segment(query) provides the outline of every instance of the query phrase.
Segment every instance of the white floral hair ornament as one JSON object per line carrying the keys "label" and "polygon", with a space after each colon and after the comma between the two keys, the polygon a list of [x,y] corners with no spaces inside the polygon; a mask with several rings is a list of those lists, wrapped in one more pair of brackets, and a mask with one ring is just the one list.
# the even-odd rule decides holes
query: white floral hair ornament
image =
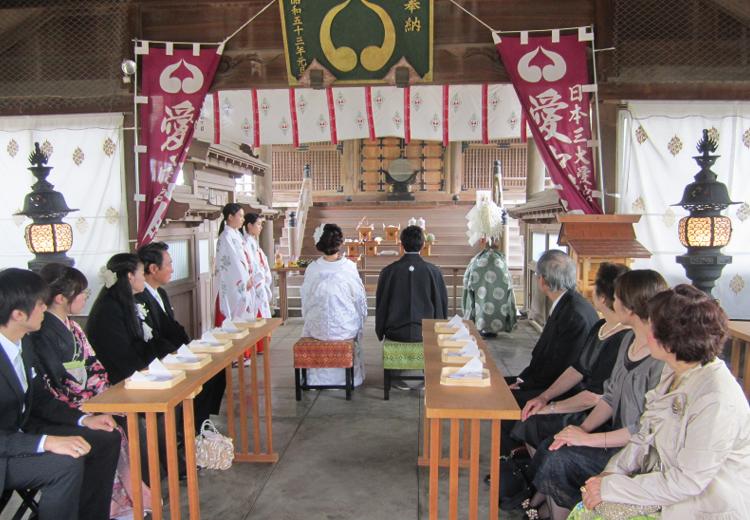
{"label": "white floral hair ornament", "polygon": [[322,236],[324,230],[325,224],[326,223],[322,223],[314,230],[313,235],[314,244],[317,244]]}
{"label": "white floral hair ornament", "polygon": [[117,281],[117,277],[115,273],[105,267],[102,267],[99,274],[106,288],[111,288]]}

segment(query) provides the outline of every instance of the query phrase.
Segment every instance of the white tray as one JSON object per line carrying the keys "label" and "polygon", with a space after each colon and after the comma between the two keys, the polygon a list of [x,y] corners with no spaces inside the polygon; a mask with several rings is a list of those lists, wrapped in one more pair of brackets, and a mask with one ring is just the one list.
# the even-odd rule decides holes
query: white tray
{"label": "white tray", "polygon": [[266,324],[266,319],[261,318],[251,321],[234,321],[235,326],[241,329],[251,329],[258,328]]}
{"label": "white tray", "polygon": [[[181,370],[170,370],[172,377],[171,379],[156,381],[134,381],[130,378],[126,379],[125,384],[125,389],[141,389],[145,390],[166,389],[173,387],[185,379],[185,372]],[[147,374],[149,370],[145,370],[141,373]]]}
{"label": "white tray", "polygon": [[[448,355],[450,354],[460,352],[461,348],[450,347],[442,349],[441,354],[441,359],[443,363],[450,364],[464,364],[472,359],[471,357],[467,356],[462,356]],[[485,352],[481,351],[479,356],[482,363],[486,363]]]}
{"label": "white tray", "polygon": [[218,353],[226,351],[233,347],[231,341],[222,341],[215,345],[210,343],[204,342],[200,340],[193,340],[188,346],[189,349],[195,353]]}
{"label": "white tray", "polygon": [[210,354],[204,353],[195,353],[198,360],[194,362],[181,362],[171,363],[164,361],[162,361],[166,367],[170,369],[185,370],[196,370],[201,368],[209,364],[212,358],[211,358]]}
{"label": "white tray", "polygon": [[243,329],[237,332],[228,332],[217,330],[212,331],[213,336],[218,340],[233,340],[240,339],[244,338],[249,335],[249,331],[247,329]]}
{"label": "white tray", "polygon": [[440,383],[447,386],[478,387],[487,387],[491,385],[490,378],[490,374],[488,369],[483,369],[482,374],[482,378],[450,378],[449,376],[459,370],[461,367],[442,367]]}

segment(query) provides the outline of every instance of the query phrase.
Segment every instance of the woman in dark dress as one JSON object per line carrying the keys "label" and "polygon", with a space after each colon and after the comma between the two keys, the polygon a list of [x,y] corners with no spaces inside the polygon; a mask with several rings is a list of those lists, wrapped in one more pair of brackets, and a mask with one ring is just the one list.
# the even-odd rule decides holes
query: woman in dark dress
{"label": "woman in dark dress", "polygon": [[174,350],[168,346],[161,347],[157,344],[163,340],[152,337],[152,331],[145,321],[147,310],[144,304],[137,304],[133,295],[142,292],[145,288],[144,267],[136,254],[121,253],[115,255],[109,260],[103,273],[105,284],[92,307],[86,327],[86,333],[99,359],[106,370],[111,384],[115,384],[127,378],[136,371],[146,368],[156,357],[156,352]]}
{"label": "woman in dark dress", "polygon": [[[596,275],[593,301],[595,309],[603,316],[591,329],[579,357],[576,362],[565,370],[552,385],[535,398],[527,402],[522,411],[522,420],[515,425],[512,435],[518,440],[526,443],[531,453],[546,438],[556,433],[569,424],[580,424],[585,418],[588,410],[594,407],[604,392],[604,383],[610,376],[624,335],[630,328],[622,323],[614,309],[615,279],[630,269],[621,264],[602,263]],[[552,401],[562,395],[563,399],[558,401]]]}
{"label": "woman in dark dress", "polygon": [[[39,364],[38,369],[48,390],[59,400],[74,408],[79,408],[82,403],[109,388],[108,375],[96,356],[83,330],[69,315],[81,314],[88,296],[87,279],[78,269],[60,264],[46,264],[40,274],[49,286],[46,313],[40,330],[31,335]],[[111,517],[119,517],[132,512],[133,503],[129,459],[124,430],[118,428],[122,437],[120,456],[115,477],[110,512]],[[143,485],[144,505],[150,510],[150,491]]]}

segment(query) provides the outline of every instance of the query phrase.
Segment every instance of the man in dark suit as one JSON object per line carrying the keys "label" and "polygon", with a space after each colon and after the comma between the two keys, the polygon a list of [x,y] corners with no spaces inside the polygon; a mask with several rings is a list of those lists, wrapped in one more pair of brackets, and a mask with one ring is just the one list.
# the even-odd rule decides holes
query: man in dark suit
{"label": "man in dark suit", "polygon": [[[170,282],[173,272],[173,262],[166,243],[162,242],[153,242],[141,247],[137,253],[144,266],[144,274],[146,281],[145,290],[135,296],[137,301],[146,305],[147,310],[146,323],[151,327],[153,335],[152,343],[159,352],[154,353],[159,357],[175,351],[182,345],[190,343],[190,338],[183,326],[175,319],[173,307],[163,286]],[[221,371],[203,385],[202,391],[196,396],[194,403],[196,432],[198,432],[203,421],[209,418],[210,414],[219,414],[226,384],[225,372]]]}
{"label": "man in dark suit", "polygon": [[108,520],[115,471],[119,455],[120,436],[110,415],[86,415],[56,399],[48,392],[33,368],[35,357],[31,344],[23,339],[27,333],[39,330],[44,317],[46,284],[37,274],[21,269],[9,268],[0,272],[0,436],[0,489],[40,488],[42,493],[39,505],[41,520]]}
{"label": "man in dark suit", "polygon": [[[549,250],[544,253],[537,262],[536,277],[539,290],[552,302],[551,311],[540,336],[533,350],[530,364],[517,376],[505,378],[521,409],[526,403],[549,387],[578,357],[591,327],[598,321],[598,316],[591,303],[576,291],[576,264],[570,256],[560,250]],[[511,433],[516,421],[503,421],[501,447],[503,454],[507,454],[523,444],[511,438]],[[578,390],[574,388],[569,393],[574,393]],[[560,397],[565,398],[568,394]]]}
{"label": "man in dark suit", "polygon": [[[447,289],[440,269],[422,258],[420,254],[424,244],[424,231],[419,226],[408,226],[401,231],[400,240],[405,252],[402,257],[384,268],[379,275],[376,293],[376,314],[375,331],[379,340],[413,343],[422,342],[422,319],[443,319],[447,317],[448,308]],[[404,381],[395,383],[395,387],[404,390],[412,389]]]}
{"label": "man in dark suit", "polygon": [[518,376],[506,379],[521,408],[529,400],[548,388],[578,357],[591,327],[598,321],[598,316],[591,303],[576,291],[576,264],[570,256],[560,250],[549,250],[544,253],[537,262],[536,277],[539,289],[552,303],[551,311],[543,330],[532,352],[532,358],[528,366]]}

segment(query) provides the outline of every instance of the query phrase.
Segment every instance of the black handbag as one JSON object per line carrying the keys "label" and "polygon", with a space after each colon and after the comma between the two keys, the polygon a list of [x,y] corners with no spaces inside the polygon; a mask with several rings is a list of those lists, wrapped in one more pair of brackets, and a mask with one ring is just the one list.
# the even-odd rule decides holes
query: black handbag
{"label": "black handbag", "polygon": [[511,451],[510,455],[500,457],[500,508],[507,511],[519,509],[524,500],[531,497],[534,493],[533,482],[533,475],[531,469],[531,458],[525,447],[520,447]]}

